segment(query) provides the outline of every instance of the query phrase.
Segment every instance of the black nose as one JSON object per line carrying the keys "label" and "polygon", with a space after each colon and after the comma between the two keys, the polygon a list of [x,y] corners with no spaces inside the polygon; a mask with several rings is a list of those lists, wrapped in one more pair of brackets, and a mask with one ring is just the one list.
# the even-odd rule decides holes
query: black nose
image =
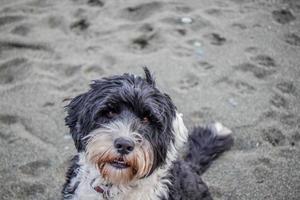
{"label": "black nose", "polygon": [[133,141],[129,139],[125,138],[120,137],[122,138],[117,138],[114,142],[114,147],[117,149],[118,153],[123,154],[121,155],[128,154],[132,151],[133,151],[135,145]]}

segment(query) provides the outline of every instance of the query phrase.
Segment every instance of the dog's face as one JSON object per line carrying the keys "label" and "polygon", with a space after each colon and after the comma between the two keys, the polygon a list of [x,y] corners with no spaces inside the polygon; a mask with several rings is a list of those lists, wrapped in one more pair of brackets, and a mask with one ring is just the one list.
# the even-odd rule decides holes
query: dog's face
{"label": "dog's face", "polygon": [[66,123],[69,127],[77,149],[80,152],[84,151],[88,162],[96,166],[102,176],[108,181],[114,184],[125,184],[148,176],[156,169],[164,164],[171,146],[174,147],[178,136],[174,130],[174,120],[176,120],[176,109],[169,96],[159,91],[156,87],[153,79],[149,71],[145,68],[145,78],[127,74],[102,79],[94,82],[89,91],[74,98],[67,107],[68,114],[66,118]]}

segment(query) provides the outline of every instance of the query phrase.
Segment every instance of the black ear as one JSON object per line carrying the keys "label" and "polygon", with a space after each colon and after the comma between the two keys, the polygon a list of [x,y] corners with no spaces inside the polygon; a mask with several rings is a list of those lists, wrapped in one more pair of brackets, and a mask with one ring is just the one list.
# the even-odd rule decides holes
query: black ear
{"label": "black ear", "polygon": [[81,150],[82,147],[81,142],[82,135],[80,132],[80,128],[79,119],[85,104],[86,96],[86,94],[81,94],[71,100],[71,101],[65,108],[67,112],[67,116],[65,118],[65,123],[70,129],[70,134],[71,134],[75,144],[77,150]]}
{"label": "black ear", "polygon": [[146,82],[154,86],[155,86],[155,81],[153,76],[149,69],[145,66],[146,67],[143,67],[145,74],[145,78]]}

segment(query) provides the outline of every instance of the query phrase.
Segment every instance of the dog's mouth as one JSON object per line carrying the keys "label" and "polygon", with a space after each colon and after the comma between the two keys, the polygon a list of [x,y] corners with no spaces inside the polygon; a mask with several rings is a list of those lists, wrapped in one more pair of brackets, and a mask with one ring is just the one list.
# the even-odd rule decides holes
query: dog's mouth
{"label": "dog's mouth", "polygon": [[125,161],[123,158],[119,158],[117,159],[116,159],[110,162],[109,164],[114,167],[118,169],[125,169],[129,167],[130,167]]}

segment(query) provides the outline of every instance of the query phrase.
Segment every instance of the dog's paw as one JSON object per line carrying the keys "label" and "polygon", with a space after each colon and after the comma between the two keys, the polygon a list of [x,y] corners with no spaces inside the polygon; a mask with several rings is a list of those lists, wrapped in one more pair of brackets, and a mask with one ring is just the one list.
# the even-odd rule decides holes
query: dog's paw
{"label": "dog's paw", "polygon": [[214,122],[216,123],[211,124],[209,127],[212,132],[216,135],[221,136],[227,136],[231,134],[232,132],[231,130],[223,125],[219,122]]}

